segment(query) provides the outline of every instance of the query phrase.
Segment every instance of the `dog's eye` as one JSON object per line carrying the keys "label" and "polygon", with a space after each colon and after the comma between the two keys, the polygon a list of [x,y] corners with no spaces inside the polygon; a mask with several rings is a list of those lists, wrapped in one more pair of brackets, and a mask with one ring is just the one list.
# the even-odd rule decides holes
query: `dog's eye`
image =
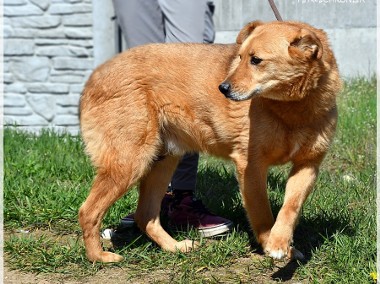
{"label": "dog's eye", "polygon": [[252,56],[251,59],[251,64],[253,65],[257,65],[261,63],[262,61],[262,59],[256,56]]}

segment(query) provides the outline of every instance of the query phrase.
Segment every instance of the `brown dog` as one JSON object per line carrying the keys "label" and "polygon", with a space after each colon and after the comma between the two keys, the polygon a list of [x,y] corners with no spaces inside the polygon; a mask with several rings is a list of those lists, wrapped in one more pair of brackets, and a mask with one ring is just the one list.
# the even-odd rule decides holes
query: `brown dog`
{"label": "brown dog", "polygon": [[[291,247],[293,233],[302,205],[311,191],[317,176],[319,167],[331,142],[336,127],[337,117],[336,97],[341,85],[336,63],[324,32],[302,23],[290,22],[274,22],[270,23],[252,22],[243,28],[237,39],[237,44],[227,45],[180,44],[153,44],[132,49],[115,57],[95,70],[86,85],[81,100],[81,126],[84,142],[97,172],[90,194],[80,209],[79,216],[88,258],[92,261],[113,262],[123,260],[120,255],[103,251],[98,237],[102,219],[108,208],[134,184],[140,182],[139,200],[135,218],[138,225],[153,240],[166,251],[189,251],[195,244],[189,240],[177,242],[161,227],[159,218],[160,204],[180,157],[186,152],[197,151],[231,159],[235,162],[243,201],[250,223],[258,241],[263,247],[267,254],[274,258],[297,257],[297,251]],[[271,210],[266,190],[267,174],[269,166],[291,162],[293,166],[286,187],[284,203],[275,222]]]}

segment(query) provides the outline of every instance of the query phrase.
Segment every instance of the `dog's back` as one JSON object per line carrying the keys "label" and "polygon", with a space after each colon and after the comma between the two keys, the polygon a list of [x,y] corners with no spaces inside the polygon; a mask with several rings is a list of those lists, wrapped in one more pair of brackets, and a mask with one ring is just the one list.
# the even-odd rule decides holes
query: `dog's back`
{"label": "dog's back", "polygon": [[112,97],[129,96],[131,92],[137,91],[145,93],[150,91],[155,93],[159,96],[169,96],[176,92],[176,96],[183,94],[190,95],[198,90],[202,92],[206,90],[220,95],[217,88],[219,84],[225,77],[229,69],[231,61],[236,55],[238,49],[238,45],[224,45],[190,44],[151,44],[133,48],[118,55],[98,67],[90,77],[83,92],[81,109],[85,110],[90,105],[92,100],[98,105]]}

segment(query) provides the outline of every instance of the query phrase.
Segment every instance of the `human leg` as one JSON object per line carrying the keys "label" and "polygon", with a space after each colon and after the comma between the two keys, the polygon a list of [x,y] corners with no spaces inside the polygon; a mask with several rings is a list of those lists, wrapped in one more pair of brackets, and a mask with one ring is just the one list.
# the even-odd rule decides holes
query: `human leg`
{"label": "human leg", "polygon": [[196,186],[197,170],[198,166],[199,154],[197,153],[188,153],[184,155],[172,177],[171,186],[172,190],[190,191],[194,191]]}
{"label": "human leg", "polygon": [[114,10],[115,8],[116,19],[121,29],[127,44],[128,48],[131,48],[140,45],[151,43],[161,43],[165,41],[164,23],[163,14],[157,0],[113,0]]}
{"label": "human leg", "polygon": [[202,0],[195,0],[191,1],[185,0],[157,0],[163,13],[166,37],[165,38],[165,42],[186,42],[209,43],[213,42],[215,33],[212,16],[213,16],[214,7],[212,1]]}
{"label": "human leg", "polygon": [[[212,42],[214,37],[214,28],[212,18],[213,11],[207,0],[196,0],[192,1],[184,0],[157,0],[163,13],[166,37],[165,38],[165,42],[196,42],[200,43],[205,42]],[[183,157],[176,170],[173,176],[171,186],[175,190],[179,190],[194,191],[196,186],[196,179],[199,155],[195,153],[188,153]]]}

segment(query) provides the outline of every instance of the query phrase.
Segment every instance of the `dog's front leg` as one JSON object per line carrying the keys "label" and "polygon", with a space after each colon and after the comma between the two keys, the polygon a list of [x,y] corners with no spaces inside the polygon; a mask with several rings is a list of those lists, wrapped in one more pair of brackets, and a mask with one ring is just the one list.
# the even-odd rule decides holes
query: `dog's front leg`
{"label": "dog's front leg", "polygon": [[266,253],[270,256],[276,259],[281,259],[285,257],[296,259],[302,259],[304,255],[290,246],[293,239],[293,233],[302,207],[305,201],[312,189],[318,174],[318,169],[319,165],[309,164],[303,165],[294,165],[291,171],[286,187],[286,191],[283,205],[276,219],[275,225],[273,227],[270,234],[269,240],[265,248]]}
{"label": "dog's front leg", "polygon": [[247,162],[238,161],[236,162],[240,188],[242,196],[243,202],[251,227],[255,234],[257,240],[264,249],[270,235],[270,231],[274,223],[274,220],[270,205],[266,188],[268,167],[256,162]]}

